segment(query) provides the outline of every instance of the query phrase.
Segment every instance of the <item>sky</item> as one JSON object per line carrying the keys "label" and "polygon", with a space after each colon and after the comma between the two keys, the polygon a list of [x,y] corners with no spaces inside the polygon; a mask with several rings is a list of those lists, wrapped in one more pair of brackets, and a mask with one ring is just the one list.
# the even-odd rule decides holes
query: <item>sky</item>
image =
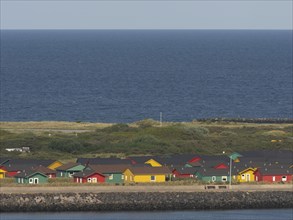
{"label": "sky", "polygon": [[32,0],[1,0],[0,28],[3,29],[289,29],[293,30],[292,23],[292,14],[293,0],[230,0],[226,1],[218,0],[183,0],[179,1],[173,0],[150,0],[146,1],[140,0],[133,0],[129,1],[119,0],[116,1],[112,0],[105,1],[97,0]]}

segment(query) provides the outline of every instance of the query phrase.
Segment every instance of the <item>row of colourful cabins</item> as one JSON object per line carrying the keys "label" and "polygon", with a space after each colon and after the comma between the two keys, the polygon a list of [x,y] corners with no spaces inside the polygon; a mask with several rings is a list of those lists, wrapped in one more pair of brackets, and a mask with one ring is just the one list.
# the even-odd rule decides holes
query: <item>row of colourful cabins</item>
{"label": "row of colourful cabins", "polygon": [[[80,158],[74,163],[68,163],[64,164],[59,161],[49,160],[30,160],[1,158],[0,163],[0,178],[8,177],[14,177],[17,183],[26,183],[35,184],[48,182],[48,178],[53,178],[57,177],[62,178],[67,177],[72,178],[75,183],[110,183],[115,184],[149,182],[164,182],[169,180],[186,179],[196,179],[206,183],[219,182],[226,182],[230,181],[230,158],[224,155],[216,156],[186,154],[184,155],[162,156],[146,156],[130,157],[125,159],[115,158]],[[233,182],[287,182],[292,181],[293,156],[292,151],[250,151],[233,154],[238,156],[231,162],[231,176]]]}

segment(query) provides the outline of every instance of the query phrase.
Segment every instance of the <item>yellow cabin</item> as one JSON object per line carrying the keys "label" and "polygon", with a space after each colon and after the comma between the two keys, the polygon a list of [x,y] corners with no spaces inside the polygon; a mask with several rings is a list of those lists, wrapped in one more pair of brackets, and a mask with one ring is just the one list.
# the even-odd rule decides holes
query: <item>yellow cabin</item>
{"label": "yellow cabin", "polygon": [[239,173],[237,177],[237,181],[240,182],[254,182],[255,180],[255,176],[254,172],[258,169],[256,168],[254,168],[250,167],[240,172]]}
{"label": "yellow cabin", "polygon": [[149,160],[145,162],[145,164],[149,164],[153,167],[162,167],[162,165],[160,163],[153,159],[149,159]]}
{"label": "yellow cabin", "polygon": [[59,161],[54,161],[53,163],[48,166],[48,168],[54,170],[59,167],[63,165],[65,165]]}
{"label": "yellow cabin", "polygon": [[166,167],[133,167],[125,170],[123,174],[124,174],[124,182],[127,183],[145,183],[160,182],[164,182],[169,179],[171,175],[171,171]]}
{"label": "yellow cabin", "polygon": [[2,168],[0,168],[0,179],[1,179],[5,178],[5,174],[7,171]]}

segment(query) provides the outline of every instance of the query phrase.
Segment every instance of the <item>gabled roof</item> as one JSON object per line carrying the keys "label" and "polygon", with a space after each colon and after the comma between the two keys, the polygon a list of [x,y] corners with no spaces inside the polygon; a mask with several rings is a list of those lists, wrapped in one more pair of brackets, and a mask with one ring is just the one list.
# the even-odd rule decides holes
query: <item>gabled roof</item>
{"label": "gabled roof", "polygon": [[225,169],[221,169],[207,168],[202,168],[196,172],[200,173],[203,176],[229,176],[230,174],[229,175],[229,170]]}
{"label": "gabled roof", "polygon": [[46,166],[46,167],[50,165],[56,161],[57,160],[49,160],[33,159],[10,159],[9,161],[5,162],[5,165],[9,165],[7,164],[14,165],[39,165]]}
{"label": "gabled roof", "polygon": [[127,159],[113,158],[78,158],[76,162],[84,165],[89,164],[103,164],[107,165],[116,164],[132,164],[131,160]]}
{"label": "gabled roof", "polygon": [[56,172],[56,171],[51,169],[47,167],[45,167],[41,165],[37,166],[36,166],[32,168],[33,170],[46,174],[55,174]]}
{"label": "gabled roof", "polygon": [[61,166],[56,168],[56,170],[61,170],[65,171],[74,167],[81,165],[80,163],[68,162],[70,163],[67,163]]}
{"label": "gabled roof", "polygon": [[178,155],[160,156],[155,156],[151,158],[155,160],[158,162],[163,165],[168,166],[173,165],[171,166],[184,165],[191,161],[193,158],[198,157],[198,155],[192,154],[178,154]]}
{"label": "gabled roof", "polygon": [[132,167],[128,169],[135,175],[140,175],[138,174],[146,175],[150,175],[154,174],[152,175],[159,174],[171,174],[171,172],[168,167],[164,167],[165,166],[161,167]]}
{"label": "gabled roof", "polygon": [[91,164],[87,166],[89,167],[89,168],[93,170],[97,171],[101,173],[123,173],[126,169],[131,167],[131,166],[126,164],[114,165],[96,165],[98,164],[92,165]]}
{"label": "gabled roof", "polygon": [[143,164],[149,160],[152,159],[154,159],[155,156],[133,156],[126,158],[134,162],[134,164]]}
{"label": "gabled roof", "polygon": [[10,159],[11,158],[4,157],[0,157],[0,165],[1,165],[8,162]]}
{"label": "gabled roof", "polygon": [[176,171],[175,170],[181,174],[195,174],[197,172],[198,168],[194,167],[174,167],[172,172]]}
{"label": "gabled roof", "polygon": [[263,167],[265,168],[260,168],[258,169],[259,171],[262,175],[291,175],[293,174],[292,169],[288,168],[282,168],[278,167],[277,169],[276,167],[269,169],[271,168]]}
{"label": "gabled roof", "polygon": [[13,177],[27,178],[36,174],[39,174],[44,176],[46,177],[48,176],[43,173],[35,170],[29,169],[27,170],[25,170],[18,174]]}
{"label": "gabled roof", "polygon": [[12,165],[8,164],[10,165],[2,165],[2,167],[3,167],[9,172],[13,172],[25,170],[32,169],[34,166],[30,164],[22,165],[24,164],[16,164]]}
{"label": "gabled roof", "polygon": [[189,162],[187,163],[193,167],[201,167],[202,166],[202,162],[201,164],[198,160],[197,162]]}
{"label": "gabled roof", "polygon": [[94,174],[98,174],[105,177],[106,176],[97,171],[93,170],[84,170],[86,171],[79,172],[73,175],[74,177],[85,178]]}

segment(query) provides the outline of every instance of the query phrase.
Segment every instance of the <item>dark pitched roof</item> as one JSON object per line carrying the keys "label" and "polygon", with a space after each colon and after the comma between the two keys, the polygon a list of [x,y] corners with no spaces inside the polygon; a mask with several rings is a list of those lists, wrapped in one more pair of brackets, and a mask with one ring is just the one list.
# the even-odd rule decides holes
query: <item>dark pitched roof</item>
{"label": "dark pitched roof", "polygon": [[198,169],[198,173],[199,173],[203,176],[228,176],[230,175],[229,170],[225,169],[221,169],[207,168],[203,168],[199,170]]}
{"label": "dark pitched roof", "polygon": [[102,176],[106,176],[97,171],[93,170],[84,170],[86,171],[79,172],[73,175],[75,177],[79,177],[81,178],[90,176],[97,173]]}
{"label": "dark pitched roof", "polygon": [[56,173],[56,171],[51,169],[47,167],[45,167],[41,165],[37,166],[36,166],[32,168],[33,170],[38,171],[45,174],[52,174]]}
{"label": "dark pitched roof", "polygon": [[39,173],[39,174],[44,176],[47,177],[47,175],[39,171],[38,171],[31,169],[27,169],[29,170],[25,170],[21,172],[14,176],[15,177],[20,177],[22,178],[29,177],[35,174]]}
{"label": "dark pitched roof", "polygon": [[34,165],[28,164],[24,165],[22,164],[16,164],[12,165],[8,164],[10,165],[1,165],[9,172],[20,171],[24,170],[31,169],[35,166]]}
{"label": "dark pitched roof", "polygon": [[192,174],[197,173],[195,172],[199,169],[195,167],[174,167],[173,170],[174,172],[175,170],[181,174]]}
{"label": "dark pitched roof", "polygon": [[272,169],[265,167],[267,168],[259,168],[259,172],[263,175],[291,175],[293,174],[292,169],[284,168],[270,168]]}
{"label": "dark pitched roof", "polygon": [[9,164],[12,165],[39,165],[46,166],[46,167],[50,165],[56,161],[57,160],[47,160],[31,159],[12,159],[10,160],[6,162],[5,161],[5,165]]}
{"label": "dark pitched roof", "polygon": [[84,165],[89,164],[109,164],[132,164],[131,160],[127,159],[113,158],[78,158],[77,161],[77,163],[80,163]]}
{"label": "dark pitched roof", "polygon": [[68,162],[70,163],[67,163],[61,166],[56,168],[56,170],[67,170],[76,166],[81,165],[80,163]]}
{"label": "dark pitched roof", "polygon": [[171,174],[170,168],[162,166],[164,167],[132,167],[128,169],[134,174],[148,174],[146,175],[151,174]]}
{"label": "dark pitched roof", "polygon": [[155,160],[158,162],[163,165],[167,166],[171,166],[184,165],[188,163],[191,160],[196,157],[198,157],[198,155],[192,154],[178,154],[178,155],[160,156],[155,156],[151,158]]}
{"label": "dark pitched roof", "polygon": [[97,171],[101,173],[123,173],[126,169],[132,167],[129,165],[125,164],[121,164],[119,165],[89,165],[88,167],[93,170]]}
{"label": "dark pitched roof", "polygon": [[151,159],[154,159],[154,156],[133,156],[126,158],[132,161],[133,161],[134,164],[143,164],[147,161]]}
{"label": "dark pitched roof", "polygon": [[8,162],[10,159],[11,158],[4,157],[0,157],[0,165],[1,165]]}

